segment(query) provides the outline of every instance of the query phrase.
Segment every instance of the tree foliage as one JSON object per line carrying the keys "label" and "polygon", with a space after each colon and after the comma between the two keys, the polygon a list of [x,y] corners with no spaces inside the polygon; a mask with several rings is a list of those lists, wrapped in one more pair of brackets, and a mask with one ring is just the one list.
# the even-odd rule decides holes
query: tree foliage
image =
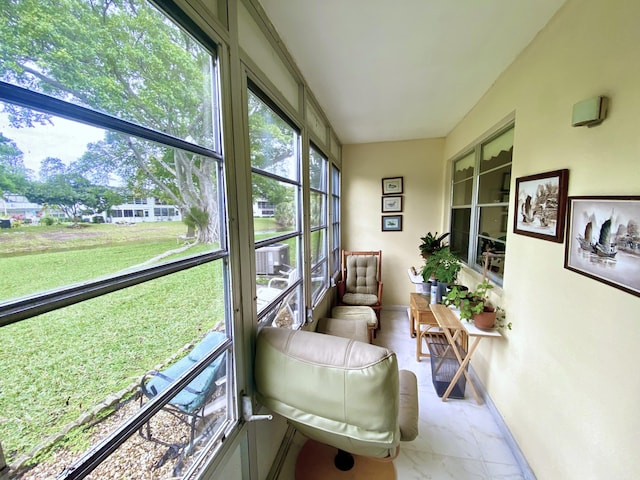
{"label": "tree foliage", "polygon": [[[219,143],[213,128],[213,61],[211,55],[191,37],[143,0],[21,0],[0,2],[0,11],[4,20],[0,26],[0,62],[2,66],[0,76],[3,80],[120,117],[211,149]],[[131,186],[156,190],[186,213],[193,207],[207,213],[208,224],[198,226],[198,240],[206,242],[216,241],[219,233],[215,161],[174,149],[160,147],[127,135],[111,133],[102,141],[92,145],[80,163],[94,168],[85,172],[87,177],[106,180],[105,165]],[[8,104],[5,109],[13,126],[28,127],[47,121],[47,116]]]}
{"label": "tree foliage", "polygon": [[[298,180],[297,161],[295,154],[296,141],[295,130],[255,95],[250,92],[248,105],[249,121],[250,155],[252,167],[286,178]],[[295,191],[292,187],[265,176],[254,174],[252,178],[252,192],[254,201],[264,199],[274,205],[276,221],[280,226],[291,226],[295,220],[295,214],[292,210],[291,205],[294,199]]]}
{"label": "tree foliage", "polygon": [[123,202],[123,197],[111,188],[92,184],[86,179],[76,173],[61,173],[52,175],[42,182],[31,182],[26,189],[26,196],[33,202],[54,206],[65,214],[65,216],[77,223],[83,215],[99,214],[118,204]]}
{"label": "tree foliage", "polygon": [[27,181],[27,177],[28,173],[23,160],[23,152],[17,146],[14,141],[6,137],[0,132],[0,196],[4,193],[20,193]]}

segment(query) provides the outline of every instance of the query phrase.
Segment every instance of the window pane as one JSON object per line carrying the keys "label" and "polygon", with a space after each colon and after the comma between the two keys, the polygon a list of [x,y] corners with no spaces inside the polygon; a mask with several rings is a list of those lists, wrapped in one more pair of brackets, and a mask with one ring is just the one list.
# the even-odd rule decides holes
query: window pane
{"label": "window pane", "polygon": [[[284,120],[256,96],[250,90],[248,94],[249,106],[249,132],[251,164],[252,168],[295,181],[299,181],[298,138],[296,131]],[[255,190],[254,184],[254,199],[262,196]]]}
{"label": "window pane", "polygon": [[458,182],[462,180],[471,178],[473,177],[475,160],[475,155],[476,154],[472,153],[455,162],[454,163],[454,168],[453,181]]}
{"label": "window pane", "polygon": [[327,160],[318,152],[312,148],[310,150],[310,188],[324,192],[327,192],[327,173],[326,175]]}
{"label": "window pane", "polygon": [[[487,238],[479,236],[476,254],[476,264],[484,269],[484,262],[487,261],[487,272],[502,277],[504,273],[505,254],[506,242]],[[492,253],[487,257],[482,254],[486,252]],[[494,279],[499,280],[499,278]]]}
{"label": "window pane", "polygon": [[311,242],[311,259],[312,265],[316,265],[321,261],[326,260],[327,251],[326,250],[326,229],[323,229],[311,232],[310,238]]}
{"label": "window pane", "polygon": [[[201,348],[205,354],[226,341],[224,269],[223,261],[215,261],[3,327],[3,353],[0,358],[0,407],[3,417],[0,427],[3,449],[10,463],[40,444],[43,438],[60,433],[71,423],[84,418],[85,423],[66,434],[53,446],[54,452],[61,453],[66,447],[65,441],[95,443],[141,410],[135,395],[143,376],[153,370],[163,371],[177,364],[179,373],[194,363],[183,359],[211,332],[211,337]],[[104,465],[120,465],[117,476],[125,478],[157,476],[152,467],[167,453],[167,447],[145,440],[134,434],[127,443],[134,449],[123,454],[117,452]],[[198,398],[208,405],[204,424],[216,427],[208,432],[213,436],[220,435],[218,427],[230,419],[226,401],[227,371],[221,356],[205,394]],[[165,423],[170,417],[161,412],[151,421],[154,434],[158,439],[183,445],[189,441],[189,425],[182,423]],[[38,468],[48,472],[37,478],[50,478],[50,473],[58,474],[69,465],[62,454],[61,460],[44,459]],[[200,429],[196,434],[202,442],[211,438]],[[171,469],[180,461],[179,457],[167,459]],[[96,424],[85,431],[89,421]],[[193,460],[184,455],[185,463]],[[93,478],[113,478],[99,475]],[[166,374],[173,379],[175,372]]]}
{"label": "window pane", "polygon": [[[297,197],[298,188],[294,185],[280,181],[258,174],[253,174],[252,177],[254,192],[258,192],[258,197],[254,196],[254,237],[256,241],[297,231],[298,212],[297,207],[298,204]],[[273,215],[256,215],[256,206],[261,202],[271,207],[266,210]],[[260,218],[261,216],[269,218]]]}
{"label": "window pane", "polygon": [[468,262],[469,237],[470,233],[471,209],[469,208],[452,209],[450,244],[450,250],[461,258],[464,262]]}
{"label": "window pane", "polygon": [[340,172],[337,167],[333,166],[332,167],[332,194],[338,196],[340,195]]}
{"label": "window pane", "polygon": [[[327,228],[323,228],[311,232],[310,236],[311,272],[311,281],[312,303],[314,306],[328,287],[328,279],[327,275],[328,269],[328,260],[327,255],[328,249]],[[323,194],[322,197],[327,198]],[[312,204],[312,212],[313,210],[313,202]]]}
{"label": "window pane", "polygon": [[[3,63],[0,79],[76,104],[85,106],[218,151],[218,141],[214,133],[213,91],[214,73],[212,56],[190,36],[144,0],[132,0],[128,2],[73,2],[62,12],[59,2],[6,2],[3,9],[5,36],[16,40],[2,47],[12,61]],[[10,108],[9,113],[18,113],[20,109]]]}
{"label": "window pane", "polygon": [[311,282],[312,294],[312,299],[314,306],[322,294],[327,288],[327,265],[326,260],[312,269],[312,278]]}
{"label": "window pane", "polygon": [[[507,207],[497,206],[479,207],[478,237],[476,255],[476,263],[484,268],[484,262],[487,261],[487,270],[502,277],[504,271],[504,267],[506,242],[506,232],[508,217],[508,211]],[[483,254],[488,251],[491,254],[487,259]]]}
{"label": "window pane", "polygon": [[480,207],[479,211],[478,234],[488,237],[499,239],[505,239],[508,213],[507,207],[499,206],[492,206],[488,207]]}
{"label": "window pane", "polygon": [[[49,115],[49,127],[12,128],[2,124],[5,141],[20,154],[15,186],[21,193],[6,197],[1,207],[12,219],[14,228],[0,239],[0,301],[94,279],[149,267],[213,249],[220,249],[220,223],[218,203],[217,161],[115,132],[90,127]],[[172,167],[192,165],[193,176],[171,177]],[[197,214],[190,229],[182,221],[184,211]],[[162,198],[170,207],[154,208],[156,198]],[[155,174],[145,176],[137,165],[154,169]],[[131,196],[134,189],[144,197],[144,202]],[[164,158],[167,163],[158,164],[156,158]],[[207,214],[198,216],[199,211]]]}
{"label": "window pane", "polygon": [[458,183],[453,184],[453,206],[471,205],[473,196],[473,179],[471,178]]}
{"label": "window pane", "polygon": [[[257,304],[259,322],[264,325],[271,325],[283,328],[297,329],[303,324],[302,317],[305,308],[301,308],[302,288],[300,284],[288,291],[268,292],[277,294],[266,302],[261,300],[260,290],[258,292],[258,306]],[[269,287],[260,287],[264,289]]]}
{"label": "window pane", "polygon": [[[299,259],[302,244],[300,202],[301,189],[299,172],[300,168],[299,135],[286,120],[252,92],[248,90],[249,139],[252,170],[252,186],[254,221],[254,241],[261,246],[255,250],[256,272],[256,303],[259,323],[267,325],[274,324],[283,327],[297,328],[301,324],[303,310],[300,306],[302,295],[302,274]],[[273,239],[266,246],[265,240]]]}
{"label": "window pane", "polygon": [[480,173],[508,163],[511,163],[512,159],[514,136],[514,130],[512,127],[498,137],[482,146],[481,160],[480,165]]}
{"label": "window pane", "polygon": [[327,222],[326,221],[327,217],[326,212],[326,195],[316,192],[311,191],[310,194],[310,224],[311,228],[323,226],[326,226]]}
{"label": "window pane", "polygon": [[501,203],[508,203],[509,197],[510,178],[511,172],[511,163],[501,168],[480,175],[479,180],[478,204]]}

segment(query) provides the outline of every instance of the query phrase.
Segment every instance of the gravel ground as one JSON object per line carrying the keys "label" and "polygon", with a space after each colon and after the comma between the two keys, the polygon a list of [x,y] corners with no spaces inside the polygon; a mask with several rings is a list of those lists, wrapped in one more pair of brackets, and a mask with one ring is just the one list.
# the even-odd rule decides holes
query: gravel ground
{"label": "gravel ground", "polygon": [[[175,465],[183,465],[194,457],[177,458],[171,455],[172,451],[167,446],[146,440],[137,434],[132,436],[115,452],[86,478],[93,480],[147,480],[179,478],[173,475]],[[54,479],[83,454],[83,452],[72,452],[67,449],[61,448],[55,451],[52,458],[16,475],[10,476],[11,479],[28,480]],[[189,440],[189,427],[167,412],[161,411],[151,420],[152,433],[154,437],[171,444],[186,444]],[[111,415],[91,428],[91,437],[90,446],[92,447],[108,435],[120,424],[135,413],[140,407],[138,401],[131,401],[123,405]]]}

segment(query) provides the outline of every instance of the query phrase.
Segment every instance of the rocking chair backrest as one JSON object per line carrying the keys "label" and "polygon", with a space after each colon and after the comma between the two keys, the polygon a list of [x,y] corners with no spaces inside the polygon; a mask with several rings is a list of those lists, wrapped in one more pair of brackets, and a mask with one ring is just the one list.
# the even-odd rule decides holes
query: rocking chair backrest
{"label": "rocking chair backrest", "polygon": [[381,281],[381,251],[342,251],[342,273],[346,288],[344,289],[348,293],[376,294],[378,289],[378,282]]}

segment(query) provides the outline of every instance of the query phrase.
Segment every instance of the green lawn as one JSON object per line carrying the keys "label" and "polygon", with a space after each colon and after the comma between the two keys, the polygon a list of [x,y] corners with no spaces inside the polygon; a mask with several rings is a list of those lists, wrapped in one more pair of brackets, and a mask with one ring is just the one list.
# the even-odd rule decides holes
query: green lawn
{"label": "green lawn", "polygon": [[[7,326],[0,329],[2,355],[0,355],[0,436],[5,454],[9,462],[20,454],[26,453],[48,435],[54,433],[107,396],[124,388],[224,319],[221,262],[204,265]],[[117,244],[82,246],[82,249],[5,257],[0,258],[0,291],[4,299],[115,272],[139,263],[176,246],[175,235],[166,233],[164,239],[151,234],[145,243],[139,238]],[[113,235],[104,235],[102,241],[113,242]]]}

